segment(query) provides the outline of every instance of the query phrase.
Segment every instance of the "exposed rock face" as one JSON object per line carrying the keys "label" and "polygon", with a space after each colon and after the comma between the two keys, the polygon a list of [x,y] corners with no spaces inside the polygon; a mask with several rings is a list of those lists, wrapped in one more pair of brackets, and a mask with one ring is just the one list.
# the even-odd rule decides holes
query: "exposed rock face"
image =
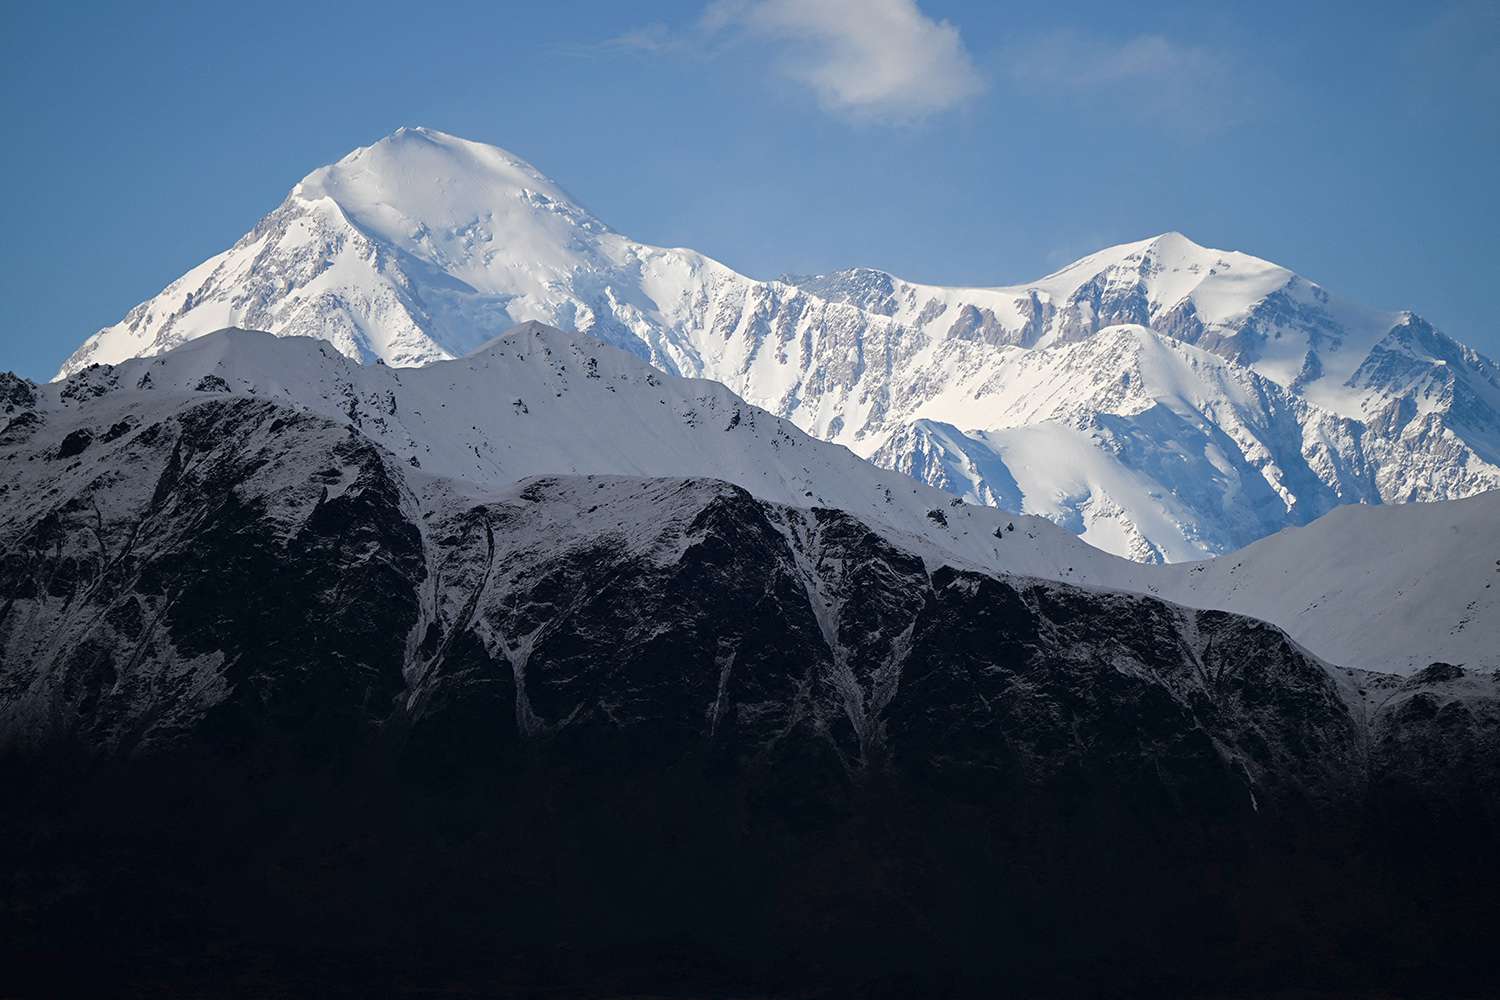
{"label": "exposed rock face", "polygon": [[32,408],[35,404],[35,385],[9,372],[0,373],[0,413],[9,415]]}
{"label": "exposed rock face", "polygon": [[[445,480],[408,484],[398,463],[349,428],[242,397],[193,405],[122,440],[110,474],[60,491],[46,509],[15,511],[7,522],[4,740],[14,748],[73,742],[109,756],[129,757],[225,739],[260,744],[288,706],[297,733],[307,728],[303,710],[332,714],[318,732],[358,725],[419,724],[450,688],[482,676],[505,690],[491,727],[549,739],[602,727],[682,750],[712,746],[748,762],[789,741],[822,744],[847,776],[891,766],[1028,773],[1081,765],[1063,730],[1131,716],[1156,699],[1170,742],[1185,741],[1208,774],[1223,750],[1225,783],[1248,805],[1259,776],[1281,783],[1288,775],[1285,736],[1266,737],[1279,720],[1230,709],[1233,730],[1218,715],[1266,678],[1233,676],[1248,668],[1292,671],[1280,685],[1325,727],[1336,759],[1350,755],[1357,739],[1327,672],[1271,627],[1218,612],[1194,612],[1142,598],[926,566],[845,512],[771,506],[724,482],[606,477],[541,478],[497,495],[476,494]],[[1089,693],[1072,711],[1010,724],[1011,699],[1024,689],[1026,701]],[[933,744],[949,739],[974,749],[957,757]],[[1239,726],[1260,734],[1242,747]]]}
{"label": "exposed rock face", "polygon": [[1371,730],[1371,771],[1385,801],[1416,807],[1393,811],[1396,815],[1441,827],[1444,820],[1478,810],[1494,821],[1500,814],[1500,704],[1494,674],[1473,674],[1451,664],[1437,663],[1395,684],[1387,674],[1365,677],[1368,687],[1364,694],[1374,709]]}
{"label": "exposed rock face", "polygon": [[498,490],[421,473],[350,426],[264,398],[208,392],[178,407],[142,410],[71,458],[21,441],[5,457],[32,486],[0,496],[0,764],[12,806],[4,826],[8,967],[30,970],[86,943],[107,973],[117,958],[144,984],[184,974],[174,952],[310,976],[334,952],[374,963],[330,975],[347,985],[418,953],[477,991],[571,982],[594,991],[670,981],[769,988],[876,981],[919,992],[1027,983],[1064,993],[1246,982],[1405,982],[1406,960],[1459,982],[1485,973],[1493,877],[1471,849],[1496,833],[1498,697],[1494,678],[1440,665],[1403,681],[1325,666],[1267,624],[1135,596],[928,563],[847,512],[771,504],[720,480],[552,475]]}

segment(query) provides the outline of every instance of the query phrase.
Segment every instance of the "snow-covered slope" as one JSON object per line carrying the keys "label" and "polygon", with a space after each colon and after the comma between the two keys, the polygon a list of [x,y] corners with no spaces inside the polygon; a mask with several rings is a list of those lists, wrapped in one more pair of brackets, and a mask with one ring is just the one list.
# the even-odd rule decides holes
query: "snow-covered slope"
{"label": "snow-covered slope", "polygon": [[1043,514],[1109,551],[1148,561],[1178,561],[1239,547],[1289,523],[1304,523],[1340,503],[1379,500],[1356,422],[1320,410],[1261,375],[1136,324],[1107,327],[1085,339],[1026,350],[957,348],[952,354],[978,355],[953,362],[954,377],[914,409],[915,419],[896,430],[871,457],[875,462],[925,479],[970,500]]}
{"label": "snow-covered slope", "polygon": [[[403,463],[409,481],[451,494],[495,492],[537,475],[715,478],[731,482],[774,504],[847,510],[935,567],[944,564],[1149,594],[1194,607],[1232,611],[1274,622],[1323,659],[1343,665],[1405,673],[1439,660],[1487,670],[1500,664],[1500,492],[1447,503],[1340,507],[1306,527],[1282,531],[1226,558],[1174,566],[1141,565],[1093,548],[1046,518],[970,504],[806,434],[712,381],[674,377],[586,336],[529,322],[465,358],[410,369],[358,364],[317,340],[238,330],[220,331],[156,357],[90,368],[52,385],[35,387],[9,376],[0,379],[0,452],[14,472],[0,487],[0,502],[72,488],[67,484],[115,476],[112,454],[146,421],[162,419],[220,395],[283,405],[349,425],[351,437],[372,440]],[[1080,475],[1103,469],[1061,424],[1042,422],[990,437],[1025,477],[1027,453],[1041,466],[1071,446]],[[930,467],[910,470],[934,481],[970,471],[946,458],[955,430],[933,421],[921,426]],[[1099,485],[1129,499],[1147,483],[1101,479]],[[981,463],[976,472],[998,482],[996,468]]]}
{"label": "snow-covered slope", "polygon": [[[719,383],[670,375],[585,335],[527,322],[466,357],[410,369],[358,364],[319,341],[235,329],[217,332],[155,357],[90,368],[38,390],[35,417],[40,423],[0,434],[0,444],[23,433],[31,450],[61,448],[47,430],[49,412],[69,411],[59,427],[83,419],[90,441],[102,441],[131,414],[172,411],[215,392],[243,395],[290,405],[338,420],[391,452],[421,475],[495,490],[537,475],[575,474],[715,478],[738,484],[764,500],[796,506],[838,508],[865,519],[933,562],[1067,580],[1090,560],[1117,563],[1042,519],[964,503],[944,492],[864,461],[843,447],[812,438],[789,422],[747,404]],[[47,473],[44,467],[16,463],[22,471],[9,490],[41,489],[30,477]]]}
{"label": "snow-covered slope", "polygon": [[1028,286],[944,289],[864,269],[783,281],[755,281],[693,251],[647,246],[611,230],[535,169],[503,150],[425,129],[403,129],[312,174],[231,249],[198,267],[85,343],[62,371],[154,353],[229,325],[319,337],[354,359],[405,366],[462,356],[517,322],[535,320],[592,334],[673,373],[713,379],[807,431],[980,502],[1008,504],[1048,517],[1107,549],[1143,561],[1184,560],[1227,551],[1288,525],[1303,524],[1337,504],[1448,499],[1500,486],[1500,379],[1492,363],[1407,313],[1380,313],[1340,301],[1309,280],[1249,255],[1204,248],[1175,233],[1103,250]]}
{"label": "snow-covered slope", "polygon": [[1201,607],[1227,609],[1277,623],[1302,644],[1334,662],[1406,675],[1439,660],[1474,670],[1500,670],[1500,491],[1471,498],[1441,503],[1339,508],[1307,527],[1287,529],[1231,555],[1199,563],[1150,568],[1148,575],[1162,597]]}

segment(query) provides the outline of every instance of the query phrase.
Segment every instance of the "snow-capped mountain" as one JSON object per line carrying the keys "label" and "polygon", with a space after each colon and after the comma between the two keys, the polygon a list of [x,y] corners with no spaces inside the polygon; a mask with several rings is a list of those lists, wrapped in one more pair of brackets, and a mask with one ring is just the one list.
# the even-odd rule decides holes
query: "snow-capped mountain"
{"label": "snow-capped mountain", "polygon": [[[421,478],[480,489],[505,489],[530,476],[574,474],[712,478],[732,482],[766,501],[806,507],[832,507],[867,519],[934,562],[1063,580],[1092,560],[1117,563],[1040,518],[970,504],[896,472],[873,466],[842,447],[813,438],[788,421],[744,402],[718,382],[670,375],[588,336],[533,323],[522,324],[466,357],[408,369],[359,364],[318,340],[243,330],[223,330],[151,358],[89,368],[37,392],[31,419],[45,424],[53,414],[78,432],[75,447],[108,440],[110,429],[128,424],[128,411],[172,411],[211,392],[250,396],[332,419],[389,451]],[[52,475],[48,466],[18,463],[15,481],[0,486],[0,497],[48,488],[32,477]],[[0,434],[0,443],[35,433],[42,451],[62,445],[24,423]]]}
{"label": "snow-capped mountain", "polygon": [[407,367],[463,355],[517,322],[535,320],[588,333],[673,373],[713,379],[806,431],[976,502],[1009,506],[1048,517],[1100,547],[1142,561],[1180,561],[1228,551],[1289,525],[1304,524],[1338,504],[1449,499],[1500,487],[1500,378],[1493,363],[1408,313],[1383,313],[1345,303],[1299,275],[1244,254],[1207,249],[1175,233],[1101,251],[1030,285],[971,289],[919,285],[867,268],[777,282],[750,279],[694,251],[651,247],[612,231],[533,167],[503,150],[424,129],[403,129],[312,174],[233,248],[199,266],[82,346],[62,371],[154,353],[229,325],[323,338],[349,357]]}
{"label": "snow-capped mountain", "polygon": [[[1340,983],[1369,968],[1458,969],[1487,985],[1499,891],[1490,859],[1500,819],[1500,676],[1440,662],[1404,678],[1326,662],[1273,624],[1161,598],[1174,585],[1226,603],[1265,595],[1246,575],[1327,574],[1350,585],[1317,603],[1300,579],[1278,607],[1300,618],[1354,613],[1390,634],[1409,612],[1482,586],[1477,543],[1452,532],[1484,521],[1494,499],[1333,514],[1206,567],[1140,565],[1093,548],[1048,520],[971,505],[810,436],[712,382],[671,376],[585,335],[528,324],[463,358],[410,369],[358,364],[319,340],[231,330],[42,386],[0,374],[0,784],[7,796],[0,852],[11,864],[0,920],[0,969],[27,969],[37,995],[55,995],[61,949],[84,941],[104,982],[64,994],[110,993],[143,956],[210,955],[203,979],[142,978],[142,993],[199,992],[233,962],[322,966],[345,988],[356,965],[387,974],[380,952],[422,953],[453,983],[447,948],[484,956],[477,994],[513,994],[510,969],[584,969],[580,996],[634,993],[642,969],[708,968],[704,996],[726,968],[779,983],[810,954],[840,984],[891,955],[893,995],[995,995],[993,986],[954,994],[955,964],[994,971],[994,983],[1044,994],[1202,995],[1177,985],[1222,975],[1288,976],[1341,960]],[[1393,605],[1390,589],[1427,595]]]}
{"label": "snow-capped mountain", "polygon": [[[144,423],[214,398],[249,399],[329,420],[390,453],[416,491],[442,490],[456,502],[466,495],[512,489],[529,477],[567,475],[706,478],[731,482],[764,501],[800,508],[838,509],[863,520],[927,562],[1135,593],[1271,621],[1324,660],[1350,667],[1408,673],[1439,660],[1485,671],[1500,667],[1500,555],[1493,538],[1500,492],[1455,502],[1340,508],[1304,528],[1287,529],[1220,560],[1170,566],[1140,565],[1088,545],[1050,520],[963,502],[941,490],[862,460],[844,447],[810,437],[788,421],[744,402],[719,383],[670,375],[588,336],[527,322],[466,357],[409,369],[354,362],[317,339],[223,330],[153,357],[88,368],[48,387],[0,376],[0,452],[14,471],[0,486],[0,506],[24,497],[66,492],[72,483],[114,478],[112,452]],[[929,422],[921,432],[941,447],[958,432]],[[1055,450],[1048,423],[1024,430]],[[940,480],[947,470],[913,469],[922,478]],[[1123,497],[1131,483],[1108,482]],[[24,503],[9,516],[32,517]],[[304,478],[318,481],[326,470],[313,469]]]}

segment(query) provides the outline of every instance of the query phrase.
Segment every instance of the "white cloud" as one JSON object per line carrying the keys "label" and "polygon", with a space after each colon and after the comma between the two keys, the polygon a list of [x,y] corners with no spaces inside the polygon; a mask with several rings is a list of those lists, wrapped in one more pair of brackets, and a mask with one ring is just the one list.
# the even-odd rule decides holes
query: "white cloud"
{"label": "white cloud", "polygon": [[[597,48],[632,50],[654,54],[672,51],[678,47],[680,39],[665,25],[658,22],[625,32],[606,41]],[[592,46],[584,46],[585,50]]]}
{"label": "white cloud", "polygon": [[787,46],[781,58],[781,69],[793,79],[809,86],[824,106],[835,111],[880,118],[911,118],[951,108],[984,89],[956,26],[924,16],[914,0],[719,0],[704,14],[707,28],[738,28]]}
{"label": "white cloud", "polygon": [[1205,135],[1220,132],[1243,120],[1251,112],[1256,88],[1243,86],[1239,68],[1231,56],[1215,49],[1179,42],[1160,35],[1140,35],[1117,41],[1066,30],[1013,45],[1005,54],[1006,73],[1013,84],[1035,98],[1064,100],[1118,114],[1130,115],[1173,132]]}
{"label": "white cloud", "polygon": [[954,107],[985,88],[954,24],[926,17],[913,0],[718,0],[707,7],[691,35],[678,35],[656,24],[612,39],[608,45],[651,53],[688,50],[699,44],[717,44],[747,38],[775,45],[778,72],[811,90],[821,105],[831,111],[864,119],[911,120]]}

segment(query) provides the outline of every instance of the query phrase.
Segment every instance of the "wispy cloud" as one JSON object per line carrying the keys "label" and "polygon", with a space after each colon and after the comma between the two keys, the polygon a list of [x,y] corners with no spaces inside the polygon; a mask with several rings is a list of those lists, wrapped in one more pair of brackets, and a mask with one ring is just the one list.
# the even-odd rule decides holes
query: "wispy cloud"
{"label": "wispy cloud", "polygon": [[1219,133],[1244,120],[1253,111],[1255,87],[1246,87],[1236,58],[1227,52],[1150,33],[1116,40],[1067,30],[1013,44],[1002,54],[1007,78],[1014,87],[1034,99],[1054,100],[1097,109],[1118,116],[1128,116],[1175,133],[1200,136]]}
{"label": "wispy cloud", "polygon": [[683,39],[666,25],[661,23],[654,23],[636,28],[604,41],[596,46],[587,46],[586,48],[631,50],[654,54],[672,51],[680,47]]}
{"label": "wispy cloud", "polygon": [[910,121],[954,107],[985,89],[956,25],[927,17],[913,0],[715,0],[692,27],[678,32],[656,23],[611,39],[607,45],[651,54],[690,51],[704,44],[721,45],[750,40],[768,46],[772,63],[783,76],[807,88],[825,109],[848,117],[891,122]]}

